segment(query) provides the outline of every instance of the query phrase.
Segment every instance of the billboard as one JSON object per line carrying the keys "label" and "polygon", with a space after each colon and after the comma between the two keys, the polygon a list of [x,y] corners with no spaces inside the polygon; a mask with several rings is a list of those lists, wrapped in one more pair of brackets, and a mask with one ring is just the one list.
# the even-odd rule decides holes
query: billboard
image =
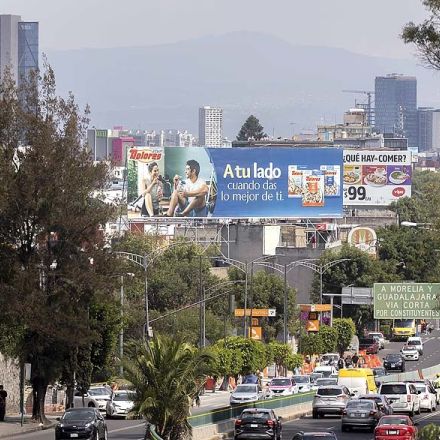
{"label": "billboard", "polygon": [[167,217],[256,218],[317,218],[342,217],[342,163],[343,155],[342,150],[335,148],[237,148],[233,149],[190,147],[141,148],[137,147],[128,151],[128,193],[129,217],[141,215],[147,217],[163,216]]}
{"label": "billboard", "polygon": [[392,202],[404,197],[411,197],[412,170],[412,161],[411,152],[407,151],[397,151],[381,150],[377,151],[355,150],[344,150],[343,185],[344,201],[344,205],[368,205],[387,206]]}
{"label": "billboard", "polygon": [[356,227],[351,230],[348,235],[347,241],[350,245],[355,247],[369,254],[374,257],[376,257],[377,251],[377,237],[376,233],[373,229],[368,227],[360,226],[361,227]]}
{"label": "billboard", "polygon": [[439,301],[440,295],[440,283],[375,283],[373,289],[374,319],[436,319],[440,318],[440,305]]}

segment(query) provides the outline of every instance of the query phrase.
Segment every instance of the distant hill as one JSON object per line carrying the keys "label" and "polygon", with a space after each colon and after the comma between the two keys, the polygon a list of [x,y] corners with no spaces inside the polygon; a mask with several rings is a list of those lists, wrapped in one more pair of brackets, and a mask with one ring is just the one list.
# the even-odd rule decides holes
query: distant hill
{"label": "distant hill", "polygon": [[245,118],[252,113],[259,118],[267,133],[282,136],[291,135],[293,126],[297,133],[303,129],[315,129],[317,122],[341,122],[343,112],[353,106],[356,98],[360,103],[366,97],[342,92],[343,89],[374,90],[374,76],[395,72],[418,76],[419,106],[440,106],[440,75],[417,65],[417,59],[404,60],[370,57],[335,48],[294,46],[276,37],[259,33],[237,32],[218,36],[210,36],[171,44],[142,47],[75,50],[47,52],[48,58],[56,73],[59,92],[64,94],[71,89],[81,104],[90,103],[92,111],[92,125],[99,127],[110,127],[117,125],[133,128],[185,128],[198,135],[198,107],[204,105],[220,106],[224,108],[225,134],[234,139]]}

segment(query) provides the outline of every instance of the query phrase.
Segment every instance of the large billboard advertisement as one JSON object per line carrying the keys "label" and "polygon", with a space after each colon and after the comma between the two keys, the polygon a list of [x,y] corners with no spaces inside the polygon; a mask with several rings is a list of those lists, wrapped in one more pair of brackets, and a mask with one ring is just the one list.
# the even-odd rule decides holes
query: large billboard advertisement
{"label": "large billboard advertisement", "polygon": [[189,147],[167,147],[160,149],[136,147],[128,151],[128,194],[129,216],[164,217],[259,218],[329,218],[342,216],[342,169],[343,151],[336,148],[238,148],[232,149]]}
{"label": "large billboard advertisement", "polygon": [[436,319],[440,318],[440,283],[375,283],[373,289],[374,319]]}
{"label": "large billboard advertisement", "polygon": [[411,197],[412,170],[412,163],[411,152],[405,151],[386,151],[344,150],[343,186],[344,200],[344,205],[361,205],[366,206],[370,205],[387,206],[392,202],[404,197]]}

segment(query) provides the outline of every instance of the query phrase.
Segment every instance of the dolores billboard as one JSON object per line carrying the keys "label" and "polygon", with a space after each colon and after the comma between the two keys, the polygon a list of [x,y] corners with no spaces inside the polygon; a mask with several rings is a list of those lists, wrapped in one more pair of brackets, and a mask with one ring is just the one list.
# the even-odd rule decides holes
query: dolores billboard
{"label": "dolores billboard", "polygon": [[[334,148],[303,148],[299,149],[277,148],[240,148],[234,149],[165,147],[159,161],[152,159],[153,154],[152,149],[145,149],[146,153],[141,155],[142,148],[138,147],[135,154],[130,149],[128,159],[129,180],[128,195],[129,206],[140,209],[143,216],[236,218],[263,217],[299,218],[342,217],[342,150]],[[143,169],[137,162],[143,160]],[[155,148],[156,158],[159,152]]]}
{"label": "dolores billboard", "polygon": [[343,174],[344,190],[344,205],[376,205],[387,206],[392,202],[404,197],[411,197],[412,170],[412,163],[411,152],[405,151],[370,151],[344,150],[344,170]]}

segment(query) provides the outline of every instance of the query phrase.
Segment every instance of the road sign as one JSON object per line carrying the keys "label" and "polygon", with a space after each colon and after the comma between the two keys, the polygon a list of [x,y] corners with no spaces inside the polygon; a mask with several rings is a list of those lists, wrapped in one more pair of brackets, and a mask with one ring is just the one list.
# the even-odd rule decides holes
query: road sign
{"label": "road sign", "polygon": [[[259,317],[275,317],[276,315],[276,309],[252,309],[252,313],[250,309],[246,309],[246,316]],[[244,309],[235,309],[234,313],[235,317],[243,317],[244,315]]]}
{"label": "road sign", "polygon": [[440,283],[404,283],[374,283],[374,319],[440,319]]}
{"label": "road sign", "polygon": [[259,326],[259,319],[257,318],[252,318],[252,323],[251,323],[253,327],[255,327]]}
{"label": "road sign", "polygon": [[373,305],[373,289],[369,288],[349,287],[343,287],[342,290],[341,300],[343,305],[349,304],[364,305]]}
{"label": "road sign", "polygon": [[262,338],[262,327],[252,327],[252,328],[248,330],[251,332],[250,338],[256,340],[261,340]]}

